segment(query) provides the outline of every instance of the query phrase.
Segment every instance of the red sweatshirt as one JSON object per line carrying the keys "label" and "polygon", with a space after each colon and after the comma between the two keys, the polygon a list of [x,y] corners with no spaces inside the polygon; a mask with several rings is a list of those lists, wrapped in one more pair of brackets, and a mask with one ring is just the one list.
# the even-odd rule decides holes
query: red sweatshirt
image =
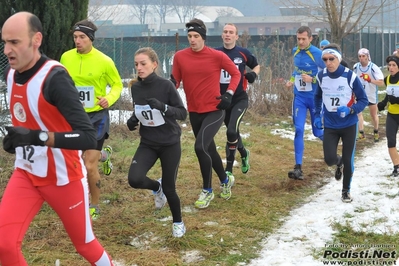
{"label": "red sweatshirt", "polygon": [[190,48],[178,51],[174,56],[172,73],[177,82],[176,86],[179,87],[180,82],[183,81],[183,86],[186,96],[188,112],[204,113],[217,110],[216,107],[221,100],[216,99],[220,94],[220,78],[221,74],[226,74],[221,70],[225,70],[231,75],[231,80],[227,90],[235,91],[241,79],[241,75],[235,64],[233,62],[227,55],[220,51],[205,46],[201,51],[195,52]]}

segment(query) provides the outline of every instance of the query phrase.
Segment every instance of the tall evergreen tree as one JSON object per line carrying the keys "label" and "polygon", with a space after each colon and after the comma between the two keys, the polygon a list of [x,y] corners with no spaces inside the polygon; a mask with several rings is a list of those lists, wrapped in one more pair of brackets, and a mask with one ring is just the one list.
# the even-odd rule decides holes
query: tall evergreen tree
{"label": "tall evergreen tree", "polygon": [[52,59],[59,60],[62,53],[69,49],[73,48],[73,41],[71,33],[72,26],[77,22],[86,18],[88,13],[89,0],[42,0],[38,1],[24,0],[3,0],[0,6],[0,25],[3,25],[6,19],[16,12],[24,11],[28,11],[39,17],[43,25],[43,40],[41,48],[42,52]]}

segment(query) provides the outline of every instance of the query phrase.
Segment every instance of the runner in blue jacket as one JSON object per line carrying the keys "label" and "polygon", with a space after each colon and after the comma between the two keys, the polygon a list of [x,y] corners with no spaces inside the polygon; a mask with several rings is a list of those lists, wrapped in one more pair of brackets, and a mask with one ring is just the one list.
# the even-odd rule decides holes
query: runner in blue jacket
{"label": "runner in blue jacket", "polygon": [[294,47],[292,51],[294,58],[294,69],[290,81],[287,82],[286,86],[290,88],[293,86],[294,96],[292,107],[292,116],[295,129],[294,147],[295,151],[295,165],[293,170],[288,172],[288,177],[299,180],[303,180],[302,164],[304,148],[304,129],[306,120],[307,112],[309,109],[312,125],[313,136],[323,139],[323,130],[315,128],[313,125],[314,119],[314,105],[313,100],[314,92],[317,86],[316,77],[318,71],[325,67],[325,65],[321,58],[321,50],[311,44],[312,38],[312,34],[310,28],[306,26],[301,26],[297,31],[297,47]]}
{"label": "runner in blue jacket", "polygon": [[[321,130],[324,122],[324,137],[323,142],[324,160],[328,166],[337,165],[335,176],[336,180],[340,180],[342,176],[342,166],[343,168],[343,176],[342,201],[348,203],[352,201],[350,193],[350,188],[352,177],[354,170],[354,158],[358,118],[357,114],[363,111],[368,103],[368,98],[361,82],[357,75],[351,70],[341,65],[342,55],[338,45],[334,44],[330,44],[330,47],[324,49],[322,53],[322,58],[326,63],[326,68],[319,72],[317,76],[318,85],[314,94],[315,114],[314,126]],[[337,148],[340,138],[342,141],[342,156],[337,155]],[[322,123],[322,113],[324,121]]]}

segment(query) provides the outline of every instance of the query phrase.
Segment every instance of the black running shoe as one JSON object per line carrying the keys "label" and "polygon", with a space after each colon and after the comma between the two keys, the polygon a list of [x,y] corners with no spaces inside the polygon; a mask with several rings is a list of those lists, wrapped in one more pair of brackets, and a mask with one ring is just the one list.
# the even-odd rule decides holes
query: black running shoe
{"label": "black running shoe", "polygon": [[341,200],[346,203],[349,203],[353,201],[353,199],[350,194],[349,192],[343,192],[342,195]]}
{"label": "black running shoe", "polygon": [[397,168],[394,168],[393,173],[392,171],[391,176],[395,177],[399,176],[399,173]]}
{"label": "black running shoe", "polygon": [[301,180],[303,180],[304,179],[302,169],[301,171],[301,166],[297,164],[298,165],[295,165],[293,170],[288,172],[288,177],[292,179]]}
{"label": "black running shoe", "polygon": [[337,166],[335,173],[335,178],[337,181],[341,180],[342,176],[343,162],[342,157],[338,155],[339,158]]}

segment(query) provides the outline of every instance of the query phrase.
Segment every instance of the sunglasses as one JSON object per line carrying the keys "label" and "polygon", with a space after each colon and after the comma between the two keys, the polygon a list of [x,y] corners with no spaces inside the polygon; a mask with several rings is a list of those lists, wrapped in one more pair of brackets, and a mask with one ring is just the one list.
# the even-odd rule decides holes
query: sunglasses
{"label": "sunglasses", "polygon": [[331,57],[327,58],[323,58],[321,59],[325,62],[330,61],[331,62],[335,60],[335,57]]}

